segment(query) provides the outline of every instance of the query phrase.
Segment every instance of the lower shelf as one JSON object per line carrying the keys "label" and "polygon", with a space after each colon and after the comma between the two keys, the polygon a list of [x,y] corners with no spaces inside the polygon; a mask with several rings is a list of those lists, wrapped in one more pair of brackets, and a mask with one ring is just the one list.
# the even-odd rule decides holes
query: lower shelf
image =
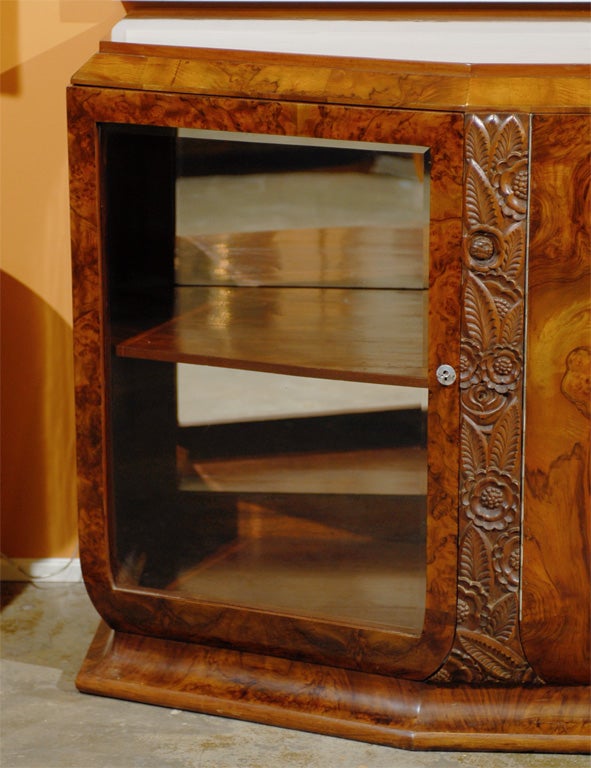
{"label": "lower shelf", "polygon": [[424,621],[426,581],[424,544],[417,542],[363,541],[311,536],[307,538],[283,536],[261,538],[243,537],[214,554],[167,586],[167,590],[196,596],[218,603],[251,606],[311,617],[322,617],[335,621],[394,629],[418,636]]}
{"label": "lower shelf", "polygon": [[588,686],[550,686],[521,688],[445,687],[314,665],[306,663],[115,632],[101,623],[76,682],[79,691],[224,716],[403,748],[426,749],[562,752],[590,752],[591,736]]}

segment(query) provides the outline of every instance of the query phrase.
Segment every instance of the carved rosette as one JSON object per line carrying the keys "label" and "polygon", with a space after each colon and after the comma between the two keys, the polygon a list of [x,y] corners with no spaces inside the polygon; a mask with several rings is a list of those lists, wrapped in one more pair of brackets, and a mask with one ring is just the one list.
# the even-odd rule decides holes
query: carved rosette
{"label": "carved rosette", "polygon": [[460,409],[461,458],[460,485],[458,592],[456,638],[450,655],[431,681],[443,682],[495,683],[509,685],[535,681],[535,676],[523,654],[519,634],[520,545],[521,541],[521,483],[524,335],[524,286],[527,243],[529,129],[527,116],[493,115],[485,117],[467,116],[466,133],[463,274],[463,310],[461,334]]}

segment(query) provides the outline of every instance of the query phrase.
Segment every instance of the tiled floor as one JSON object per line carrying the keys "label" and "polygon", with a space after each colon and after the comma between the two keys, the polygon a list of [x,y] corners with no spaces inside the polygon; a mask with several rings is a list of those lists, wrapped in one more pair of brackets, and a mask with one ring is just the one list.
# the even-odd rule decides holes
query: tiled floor
{"label": "tiled floor", "polygon": [[589,768],[591,760],[585,756],[420,752],[410,752],[231,720],[80,694],[75,690],[74,679],[99,620],[88,599],[82,584],[28,584],[6,583],[2,585],[1,730],[0,765],[4,768],[209,768],[484,768]]}

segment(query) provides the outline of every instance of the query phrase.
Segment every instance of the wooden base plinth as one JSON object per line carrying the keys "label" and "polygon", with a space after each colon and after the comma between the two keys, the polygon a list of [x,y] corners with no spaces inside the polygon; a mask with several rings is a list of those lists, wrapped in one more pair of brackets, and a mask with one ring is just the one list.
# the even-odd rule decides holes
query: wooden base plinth
{"label": "wooden base plinth", "polygon": [[115,632],[101,623],[75,684],[84,692],[253,721],[402,748],[421,749],[562,752],[587,752],[591,750],[590,688],[585,686],[554,686],[519,688],[445,687],[325,667],[319,665]]}

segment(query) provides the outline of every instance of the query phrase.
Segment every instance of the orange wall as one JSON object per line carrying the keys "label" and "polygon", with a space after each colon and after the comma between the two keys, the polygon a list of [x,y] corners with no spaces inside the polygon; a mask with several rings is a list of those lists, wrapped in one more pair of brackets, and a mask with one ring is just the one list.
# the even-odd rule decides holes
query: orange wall
{"label": "orange wall", "polygon": [[107,36],[112,25],[125,14],[122,3],[112,0],[1,0],[1,82],[0,179],[1,263],[1,390],[2,552],[16,558],[64,557],[72,554],[76,545],[76,528],[71,293],[68,204],[65,88],[72,73],[97,49],[99,40]]}

